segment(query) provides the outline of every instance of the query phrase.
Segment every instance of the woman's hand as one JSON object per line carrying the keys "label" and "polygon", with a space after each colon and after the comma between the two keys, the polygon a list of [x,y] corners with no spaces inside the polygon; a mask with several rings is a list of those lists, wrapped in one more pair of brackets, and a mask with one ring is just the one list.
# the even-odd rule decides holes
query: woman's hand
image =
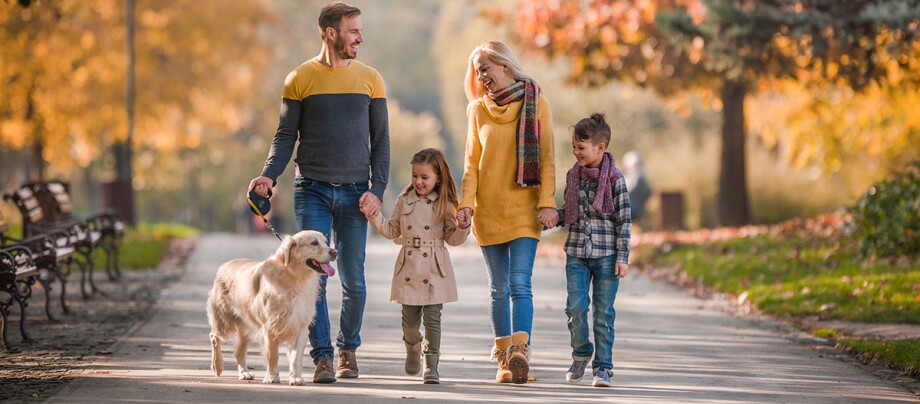
{"label": "woman's hand", "polygon": [[540,224],[546,229],[550,229],[555,227],[558,221],[558,214],[556,210],[551,208],[541,208],[537,215],[537,219]]}
{"label": "woman's hand", "polygon": [[461,228],[468,228],[471,224],[471,208],[464,208],[457,211],[457,216],[458,226]]}

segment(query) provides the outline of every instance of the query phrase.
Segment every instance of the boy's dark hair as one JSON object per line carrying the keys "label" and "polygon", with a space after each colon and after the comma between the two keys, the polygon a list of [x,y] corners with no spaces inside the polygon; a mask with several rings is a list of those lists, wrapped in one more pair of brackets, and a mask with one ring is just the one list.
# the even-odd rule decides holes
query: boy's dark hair
{"label": "boy's dark hair", "polygon": [[595,112],[590,117],[582,119],[573,126],[573,136],[579,141],[585,141],[590,140],[595,145],[603,143],[609,148],[611,135],[611,129],[605,120],[605,116],[603,113]]}
{"label": "boy's dark hair", "polygon": [[357,16],[361,14],[361,12],[358,8],[340,1],[336,1],[328,4],[321,11],[318,20],[318,24],[320,31],[324,33],[327,27],[331,27],[337,31],[340,29],[342,18],[349,18]]}

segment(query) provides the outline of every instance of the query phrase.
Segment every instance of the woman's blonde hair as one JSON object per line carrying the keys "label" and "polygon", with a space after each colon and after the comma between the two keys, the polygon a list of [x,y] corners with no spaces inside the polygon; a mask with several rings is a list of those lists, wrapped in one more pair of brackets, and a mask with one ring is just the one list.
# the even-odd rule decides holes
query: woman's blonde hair
{"label": "woman's blonde hair", "polygon": [[[430,164],[438,177],[438,183],[435,188],[438,193],[435,213],[439,220],[449,220],[456,224],[456,213],[459,202],[458,193],[445,155],[439,149],[430,148],[419,151],[415,154],[411,160],[411,164]],[[408,194],[413,188],[410,183],[402,194]]]}
{"label": "woman's blonde hair", "polygon": [[512,77],[517,81],[529,80],[536,82],[532,77],[525,73],[519,61],[508,45],[500,41],[491,41],[478,45],[471,53],[468,60],[468,67],[464,83],[465,92],[469,102],[480,98],[488,92],[484,85],[478,80],[476,70],[473,64],[473,58],[478,54],[483,54],[493,63],[508,68]]}

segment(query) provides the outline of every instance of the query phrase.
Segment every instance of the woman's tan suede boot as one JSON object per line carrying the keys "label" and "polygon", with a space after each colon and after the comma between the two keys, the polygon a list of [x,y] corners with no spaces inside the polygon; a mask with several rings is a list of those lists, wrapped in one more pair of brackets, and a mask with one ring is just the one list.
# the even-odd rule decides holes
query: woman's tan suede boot
{"label": "woman's tan suede boot", "polygon": [[507,355],[508,367],[512,375],[512,382],[516,384],[523,384],[528,381],[529,363],[529,358],[528,333],[521,331],[514,333],[511,337],[511,345],[508,349]]}
{"label": "woman's tan suede boot", "polygon": [[492,361],[498,363],[498,369],[495,378],[496,383],[510,383],[512,380],[512,374],[508,366],[508,349],[511,345],[511,336],[505,336],[503,337],[495,338],[495,344],[493,348],[491,357]]}

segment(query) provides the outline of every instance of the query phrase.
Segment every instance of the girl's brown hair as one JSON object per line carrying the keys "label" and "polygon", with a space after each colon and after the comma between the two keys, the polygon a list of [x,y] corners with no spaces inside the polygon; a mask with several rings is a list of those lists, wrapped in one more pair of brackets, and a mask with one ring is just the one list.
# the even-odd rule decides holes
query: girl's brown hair
{"label": "girl's brown hair", "polygon": [[573,126],[573,134],[576,139],[581,142],[588,141],[595,145],[603,143],[606,148],[610,148],[611,128],[606,122],[604,113],[594,112],[590,117],[582,119]]}
{"label": "girl's brown hair", "polygon": [[[456,221],[456,213],[459,201],[456,187],[445,156],[440,150],[429,148],[420,151],[415,154],[411,160],[411,164],[430,164],[433,168],[439,180],[436,186],[436,190],[438,194],[438,198],[436,202],[436,216],[441,220],[445,220]],[[403,192],[404,195],[409,193],[412,188],[411,183]]]}

